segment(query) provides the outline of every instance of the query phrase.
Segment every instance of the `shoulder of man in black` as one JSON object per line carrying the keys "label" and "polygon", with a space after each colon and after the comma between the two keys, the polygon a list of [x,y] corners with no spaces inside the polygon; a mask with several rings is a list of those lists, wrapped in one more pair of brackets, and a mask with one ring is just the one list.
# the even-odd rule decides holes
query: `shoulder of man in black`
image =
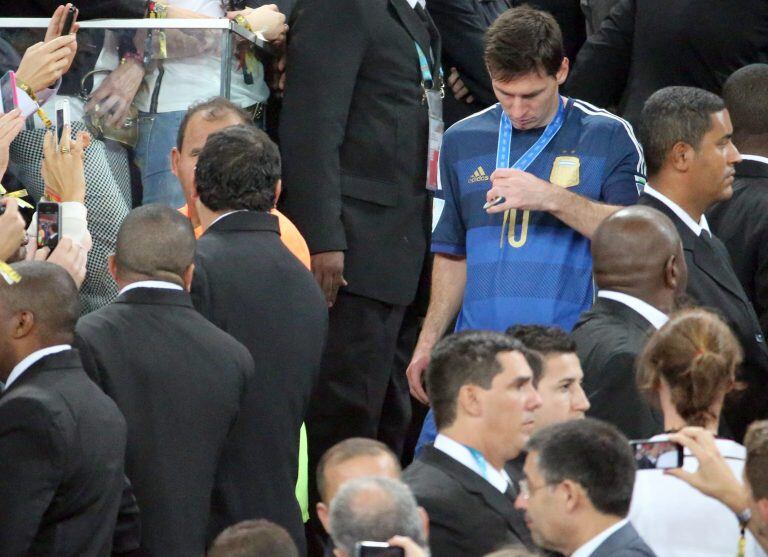
{"label": "shoulder of man in black", "polygon": [[6,555],[47,554],[73,555],[88,554],[107,554],[111,545],[124,485],[123,466],[126,437],[126,424],[117,406],[84,374],[77,351],[69,350],[47,356],[31,366],[0,396],[0,478],[0,498],[3,502],[0,523],[0,546]]}
{"label": "shoulder of man in black", "polygon": [[501,546],[515,543],[533,547],[530,536],[521,512],[515,509],[512,500],[475,472],[434,447],[428,445],[403,474],[403,480],[411,489],[420,505],[424,507],[430,518],[430,546],[435,555],[457,556],[464,555],[483,555]]}

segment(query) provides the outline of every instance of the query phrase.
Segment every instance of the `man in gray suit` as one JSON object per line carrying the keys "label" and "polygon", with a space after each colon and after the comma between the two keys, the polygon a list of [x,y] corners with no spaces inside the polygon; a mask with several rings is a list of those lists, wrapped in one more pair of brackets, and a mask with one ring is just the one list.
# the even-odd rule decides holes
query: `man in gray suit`
{"label": "man in gray suit", "polygon": [[633,455],[626,438],[613,425],[588,418],[560,423],[544,428],[533,435],[527,445],[528,454],[524,468],[525,479],[520,482],[520,492],[515,507],[524,511],[534,542],[544,548],[561,553],[567,557],[655,557],[654,553],[640,537],[627,519],[636,472]]}

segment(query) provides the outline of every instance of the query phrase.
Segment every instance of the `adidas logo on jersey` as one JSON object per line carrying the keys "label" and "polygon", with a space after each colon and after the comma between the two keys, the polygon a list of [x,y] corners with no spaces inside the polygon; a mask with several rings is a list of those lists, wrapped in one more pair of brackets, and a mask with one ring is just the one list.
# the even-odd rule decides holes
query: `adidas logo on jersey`
{"label": "adidas logo on jersey", "polygon": [[490,179],[489,177],[480,165],[475,171],[469,178],[468,183],[474,183],[483,181],[487,181]]}

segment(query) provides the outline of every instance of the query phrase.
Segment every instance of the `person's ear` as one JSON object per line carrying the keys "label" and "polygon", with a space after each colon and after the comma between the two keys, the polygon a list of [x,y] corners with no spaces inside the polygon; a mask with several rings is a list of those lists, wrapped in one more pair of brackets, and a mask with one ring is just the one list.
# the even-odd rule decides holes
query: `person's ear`
{"label": "person's ear", "polygon": [[114,253],[108,256],[107,264],[108,262],[108,269],[109,273],[113,279],[116,283],[118,282],[117,273],[117,266],[115,257]]}
{"label": "person's ear", "polygon": [[570,514],[574,512],[581,505],[582,499],[586,495],[582,486],[570,480],[566,479],[557,486],[557,487],[562,493],[565,499],[565,510]]}
{"label": "person's ear", "polygon": [[570,64],[568,57],[564,57],[560,67],[557,71],[556,75],[555,75],[558,85],[562,85],[566,80],[569,73]]}
{"label": "person's ear", "polygon": [[755,501],[755,506],[760,516],[758,518],[761,524],[761,529],[768,525],[768,498],[762,498]]}
{"label": "person's ear", "polygon": [[187,292],[191,292],[191,286],[194,274],[195,265],[192,262],[185,270],[182,277],[183,283],[183,287]]}
{"label": "person's ear", "polygon": [[11,333],[11,337],[15,340],[18,340],[27,337],[33,330],[36,324],[35,315],[29,311],[21,311],[14,314]]}
{"label": "person's ear", "polygon": [[171,166],[172,173],[177,177],[179,177],[179,172],[180,152],[177,147],[173,147],[170,154]]}
{"label": "person's ear", "polygon": [[428,539],[429,537],[429,516],[427,512],[423,507],[419,506],[417,510],[419,514],[425,534],[425,538]]}
{"label": "person's ear", "polygon": [[457,400],[457,411],[461,411],[466,414],[473,417],[479,417],[482,413],[482,409],[481,390],[478,386],[470,384],[464,384],[459,390]]}
{"label": "person's ear", "polygon": [[326,532],[329,532],[329,510],[327,505],[321,501],[316,504],[316,510],[318,517],[324,528]]}
{"label": "person's ear", "polygon": [[275,193],[274,206],[276,207],[282,192],[282,183],[281,179],[278,179],[276,184],[275,187]]}
{"label": "person's ear", "polygon": [[686,172],[690,170],[693,164],[694,160],[695,151],[692,146],[679,140],[672,148],[668,157],[673,167],[680,172]]}

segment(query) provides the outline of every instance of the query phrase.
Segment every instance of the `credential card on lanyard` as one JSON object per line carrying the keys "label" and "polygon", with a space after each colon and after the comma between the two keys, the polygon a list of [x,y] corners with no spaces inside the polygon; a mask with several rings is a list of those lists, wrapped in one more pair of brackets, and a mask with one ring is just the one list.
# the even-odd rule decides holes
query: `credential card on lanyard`
{"label": "credential card on lanyard", "polygon": [[441,148],[444,129],[442,114],[442,94],[440,89],[435,89],[432,74],[426,56],[418,43],[414,43],[418,54],[422,77],[422,86],[428,107],[429,125],[427,162],[427,173],[426,188],[434,192],[437,188],[438,165],[439,153]]}

